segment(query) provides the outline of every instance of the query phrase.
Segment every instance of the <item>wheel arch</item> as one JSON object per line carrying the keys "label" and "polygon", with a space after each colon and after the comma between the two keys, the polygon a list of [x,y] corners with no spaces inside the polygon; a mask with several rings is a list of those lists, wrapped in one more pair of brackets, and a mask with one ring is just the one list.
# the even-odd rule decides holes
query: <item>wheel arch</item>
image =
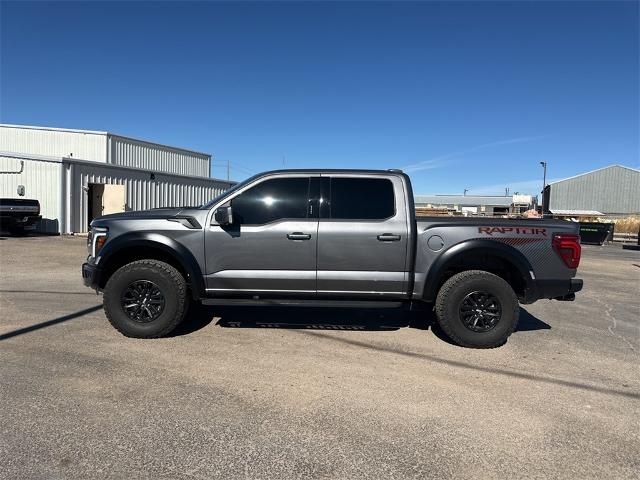
{"label": "wheel arch", "polygon": [[511,284],[517,295],[523,299],[527,297],[527,292],[534,288],[534,283],[531,277],[532,266],[525,256],[515,248],[500,242],[481,239],[472,239],[453,245],[442,253],[429,268],[426,279],[423,294],[423,301],[434,302],[441,285],[454,274],[467,270],[483,270],[496,274]]}
{"label": "wheel arch", "polygon": [[184,277],[193,298],[198,299],[204,296],[205,289],[203,276],[199,265],[193,254],[183,245],[171,238],[160,234],[143,232],[145,233],[132,233],[119,236],[107,242],[100,253],[100,265],[101,273],[98,283],[98,288],[104,288],[110,277],[121,267],[136,260],[149,259],[162,261],[175,267]]}

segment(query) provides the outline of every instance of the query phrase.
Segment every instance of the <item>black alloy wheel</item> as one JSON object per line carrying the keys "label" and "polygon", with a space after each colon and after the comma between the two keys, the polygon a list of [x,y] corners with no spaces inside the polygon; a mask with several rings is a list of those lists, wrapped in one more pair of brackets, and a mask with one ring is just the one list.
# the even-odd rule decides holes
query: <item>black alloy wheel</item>
{"label": "black alloy wheel", "polygon": [[128,285],[123,291],[121,297],[121,306],[126,315],[132,320],[139,323],[146,323],[154,321],[161,315],[164,310],[165,304],[165,296],[158,286],[154,283],[148,280],[136,280]]}
{"label": "black alloy wheel", "polygon": [[502,310],[500,302],[495,296],[489,293],[480,291],[475,291],[466,295],[460,304],[459,311],[460,318],[464,326],[471,331],[480,333],[489,331],[497,325],[502,315]]}

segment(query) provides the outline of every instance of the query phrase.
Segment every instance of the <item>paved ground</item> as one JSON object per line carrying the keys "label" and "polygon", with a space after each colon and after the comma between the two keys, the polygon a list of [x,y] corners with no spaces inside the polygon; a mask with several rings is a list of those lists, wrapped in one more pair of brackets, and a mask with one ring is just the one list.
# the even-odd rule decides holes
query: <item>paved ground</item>
{"label": "paved ground", "polygon": [[202,312],[174,337],[157,340],[132,340],[121,336],[108,324],[102,312],[100,298],[82,286],[78,269],[86,253],[82,237],[32,237],[0,239],[0,477],[5,478],[441,478],[445,477],[546,478],[637,478],[640,470],[640,330],[639,307],[640,253],[612,247],[585,247],[580,273],[586,284],[576,303],[545,301],[523,308],[520,328],[502,348],[485,351],[468,350],[451,345],[434,334],[426,318],[410,318],[392,311],[282,310],[231,310]]}

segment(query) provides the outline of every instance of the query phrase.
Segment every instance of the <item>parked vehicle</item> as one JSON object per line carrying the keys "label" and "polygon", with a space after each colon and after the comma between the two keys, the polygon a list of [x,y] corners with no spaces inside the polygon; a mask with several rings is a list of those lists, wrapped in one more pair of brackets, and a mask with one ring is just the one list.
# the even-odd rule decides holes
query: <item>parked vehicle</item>
{"label": "parked vehicle", "polygon": [[41,219],[40,210],[40,204],[38,200],[17,198],[0,198],[0,230],[15,234],[22,234],[27,230],[35,228],[35,223]]}
{"label": "parked vehicle", "polygon": [[477,218],[415,217],[410,177],[400,171],[328,170],[284,170],[260,174],[242,182],[201,207],[129,212],[105,216],[93,221],[88,239],[89,256],[82,269],[85,284],[104,293],[103,303],[107,318],[123,335],[145,338],[167,335],[182,321],[190,300],[207,304],[295,304],[299,305],[336,304],[355,307],[397,304],[414,308],[425,305],[433,306],[440,326],[453,341],[466,347],[487,348],[502,345],[517,326],[519,303],[530,303],[540,299],[573,300],[583,281],[574,278],[581,254],[577,223],[552,220],[518,220]]}
{"label": "parked vehicle", "polygon": [[579,222],[579,232],[581,239],[581,244],[586,244],[603,245],[607,241],[612,241],[614,232],[615,224],[613,223],[585,222]]}

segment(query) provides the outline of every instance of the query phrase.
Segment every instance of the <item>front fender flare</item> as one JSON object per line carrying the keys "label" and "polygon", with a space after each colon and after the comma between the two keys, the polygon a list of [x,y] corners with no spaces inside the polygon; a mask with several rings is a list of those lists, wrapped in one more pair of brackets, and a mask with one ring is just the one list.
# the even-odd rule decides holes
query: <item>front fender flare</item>
{"label": "front fender flare", "polygon": [[116,237],[106,242],[100,253],[99,267],[103,272],[107,269],[110,262],[115,260],[120,254],[128,249],[135,248],[146,248],[159,250],[173,258],[182,268],[187,274],[192,293],[195,299],[203,297],[205,293],[204,278],[200,267],[196,259],[190,250],[180,243],[169,237],[158,233],[142,232],[131,232]]}

